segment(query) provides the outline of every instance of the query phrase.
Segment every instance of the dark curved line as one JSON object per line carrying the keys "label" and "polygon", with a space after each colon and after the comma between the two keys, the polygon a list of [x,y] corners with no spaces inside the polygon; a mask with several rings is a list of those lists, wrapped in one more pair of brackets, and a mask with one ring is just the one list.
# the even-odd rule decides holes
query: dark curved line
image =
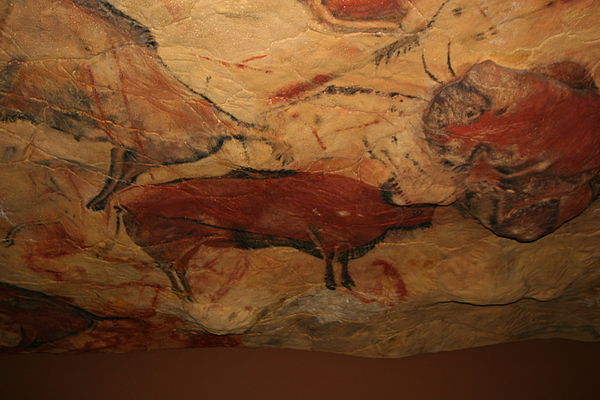
{"label": "dark curved line", "polygon": [[257,127],[256,124],[247,122],[240,119],[231,113],[225,110],[207,96],[195,90],[176,76],[160,56],[157,51],[159,45],[150,29],[135,19],[124,13],[106,0],[99,0],[99,3],[112,15],[125,21],[146,38],[145,43],[155,54],[156,58],[161,64],[168,71],[170,76],[182,85],[192,93],[209,103],[218,111],[228,116],[233,121],[247,128],[252,127]]}

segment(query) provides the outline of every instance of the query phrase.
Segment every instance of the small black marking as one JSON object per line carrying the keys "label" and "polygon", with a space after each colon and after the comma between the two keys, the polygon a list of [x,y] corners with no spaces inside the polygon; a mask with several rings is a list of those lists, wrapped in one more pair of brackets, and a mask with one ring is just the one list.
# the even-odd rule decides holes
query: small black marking
{"label": "small black marking", "polygon": [[457,76],[452,66],[451,59],[451,42],[448,42],[447,49],[447,64],[449,71],[453,77],[455,77]]}
{"label": "small black marking", "polygon": [[416,34],[395,41],[388,45],[374,52],[374,62],[376,66],[379,66],[384,59],[387,65],[390,60],[394,57],[405,54],[412,50],[416,47],[420,45],[419,36]]}
{"label": "small black marking", "polygon": [[373,89],[360,87],[355,85],[351,86],[343,87],[345,86],[341,86],[329,85],[322,93],[329,94],[338,94],[353,95],[358,93],[363,94],[369,94],[373,92]]}
{"label": "small black marking", "polygon": [[509,109],[506,107],[502,107],[504,108],[501,108],[495,112],[495,116],[500,116],[504,114]]}
{"label": "small black marking", "polygon": [[293,176],[297,174],[297,170],[259,170],[247,167],[245,167],[232,171],[223,176],[215,177],[215,179],[229,178],[246,179],[268,179],[281,178]]}
{"label": "small black marking", "polygon": [[444,84],[444,82],[443,82],[430,72],[427,66],[424,53],[423,52],[421,57],[424,70],[429,77],[434,81],[439,84]]}

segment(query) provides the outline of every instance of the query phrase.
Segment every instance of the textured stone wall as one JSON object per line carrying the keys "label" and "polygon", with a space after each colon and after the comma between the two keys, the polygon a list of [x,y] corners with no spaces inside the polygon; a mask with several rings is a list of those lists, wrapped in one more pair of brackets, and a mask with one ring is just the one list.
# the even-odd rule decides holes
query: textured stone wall
{"label": "textured stone wall", "polygon": [[157,0],[0,0],[0,345],[4,351],[116,351],[203,346],[280,347],[329,351],[375,357],[393,357],[539,337],[599,340],[600,323],[600,161],[599,31],[600,2],[593,0],[526,1],[422,0]]}

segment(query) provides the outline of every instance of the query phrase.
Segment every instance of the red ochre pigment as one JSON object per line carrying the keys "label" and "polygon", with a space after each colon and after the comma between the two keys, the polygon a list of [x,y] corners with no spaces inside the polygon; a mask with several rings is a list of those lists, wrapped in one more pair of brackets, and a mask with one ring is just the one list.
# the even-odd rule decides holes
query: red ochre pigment
{"label": "red ochre pigment", "polygon": [[405,16],[408,0],[323,0],[322,3],[329,11],[333,15],[337,18],[348,20],[397,20]]}

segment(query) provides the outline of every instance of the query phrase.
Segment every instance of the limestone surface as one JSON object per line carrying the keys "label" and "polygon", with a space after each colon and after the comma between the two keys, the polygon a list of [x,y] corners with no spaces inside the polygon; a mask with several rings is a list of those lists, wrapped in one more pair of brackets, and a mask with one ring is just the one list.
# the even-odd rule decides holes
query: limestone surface
{"label": "limestone surface", "polygon": [[371,357],[396,357],[534,338],[567,338],[586,341],[600,340],[600,75],[600,3],[596,0],[514,1],[480,0],[0,0],[0,352],[122,351],[207,346],[278,347],[336,352]]}

